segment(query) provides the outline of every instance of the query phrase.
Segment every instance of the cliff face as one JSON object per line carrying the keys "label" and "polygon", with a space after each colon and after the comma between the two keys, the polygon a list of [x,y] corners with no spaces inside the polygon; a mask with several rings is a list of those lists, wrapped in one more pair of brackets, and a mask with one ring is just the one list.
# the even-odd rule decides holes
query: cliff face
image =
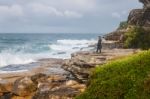
{"label": "cliff face", "polygon": [[149,8],[150,6],[150,0],[140,0],[138,1],[144,4],[144,7]]}
{"label": "cliff face", "polygon": [[129,25],[133,25],[145,27],[150,27],[150,0],[139,0],[140,2],[144,4],[143,9],[135,9],[130,12],[128,19],[128,23]]}
{"label": "cliff face", "polygon": [[[130,13],[128,17],[127,24],[128,26],[126,27],[133,26],[140,26],[144,28],[145,30],[150,31],[150,0],[139,0],[139,2],[143,3],[143,8],[141,9],[133,9]],[[127,29],[128,28],[123,28],[125,29],[117,29],[116,31],[109,33],[106,35],[105,36],[106,39],[109,40],[114,40],[118,41],[120,37],[120,35],[126,33]]]}

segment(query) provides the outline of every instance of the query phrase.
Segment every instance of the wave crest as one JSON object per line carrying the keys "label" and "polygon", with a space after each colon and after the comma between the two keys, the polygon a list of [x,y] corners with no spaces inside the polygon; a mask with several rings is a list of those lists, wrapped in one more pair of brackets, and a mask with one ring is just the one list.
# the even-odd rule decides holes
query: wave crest
{"label": "wave crest", "polygon": [[93,40],[74,40],[68,39],[65,39],[61,40],[57,40],[58,45],[59,44],[68,45],[78,45],[89,44],[93,44],[97,41]]}

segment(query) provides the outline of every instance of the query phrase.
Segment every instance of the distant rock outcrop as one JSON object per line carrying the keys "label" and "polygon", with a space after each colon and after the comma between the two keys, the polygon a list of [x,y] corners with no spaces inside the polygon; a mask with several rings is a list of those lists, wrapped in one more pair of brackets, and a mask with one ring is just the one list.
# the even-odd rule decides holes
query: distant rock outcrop
{"label": "distant rock outcrop", "polygon": [[118,41],[120,39],[120,35],[126,33],[127,30],[125,29],[120,29],[122,30],[117,30],[105,35],[105,39],[107,40]]}
{"label": "distant rock outcrop", "polygon": [[142,9],[133,9],[130,13],[128,17],[127,23],[128,25],[125,31],[125,29],[121,30],[123,29],[119,30],[121,29],[118,30],[118,29],[115,31],[107,34],[105,37],[107,40],[119,40],[120,35],[125,33],[127,30],[129,26],[140,26],[147,30],[150,30],[150,0],[140,0],[138,1],[144,4],[142,5],[144,5]]}
{"label": "distant rock outcrop", "polygon": [[144,7],[149,8],[150,8],[150,0],[138,0],[145,5],[144,6]]}
{"label": "distant rock outcrop", "polygon": [[130,12],[128,19],[128,23],[129,25],[133,25],[145,27],[150,27],[150,0],[139,0],[140,2],[144,4],[144,5],[143,9],[135,9]]}

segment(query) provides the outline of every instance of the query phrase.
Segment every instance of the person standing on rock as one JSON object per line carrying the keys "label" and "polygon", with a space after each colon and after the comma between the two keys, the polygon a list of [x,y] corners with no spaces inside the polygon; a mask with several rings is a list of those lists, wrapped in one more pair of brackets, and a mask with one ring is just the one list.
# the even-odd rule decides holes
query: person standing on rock
{"label": "person standing on rock", "polygon": [[98,40],[96,53],[101,53],[102,45],[102,39],[100,35],[98,39]]}

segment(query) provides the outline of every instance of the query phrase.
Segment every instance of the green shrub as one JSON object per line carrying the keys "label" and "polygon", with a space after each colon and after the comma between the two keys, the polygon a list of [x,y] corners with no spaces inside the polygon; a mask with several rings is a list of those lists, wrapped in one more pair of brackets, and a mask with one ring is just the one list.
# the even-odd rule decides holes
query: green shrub
{"label": "green shrub", "polygon": [[124,45],[126,46],[124,47],[130,48],[134,48],[149,49],[150,47],[150,32],[145,31],[142,27],[132,27],[132,29],[131,27],[125,35],[126,35],[126,40]]}
{"label": "green shrub", "polygon": [[118,29],[126,29],[128,25],[127,21],[122,21],[122,23],[121,21]]}
{"label": "green shrub", "polygon": [[150,99],[150,51],[145,51],[143,52],[132,56],[128,56],[127,58],[111,62],[100,67],[95,68],[92,75],[90,79],[89,85],[86,91],[77,97],[75,98],[78,99]]}

